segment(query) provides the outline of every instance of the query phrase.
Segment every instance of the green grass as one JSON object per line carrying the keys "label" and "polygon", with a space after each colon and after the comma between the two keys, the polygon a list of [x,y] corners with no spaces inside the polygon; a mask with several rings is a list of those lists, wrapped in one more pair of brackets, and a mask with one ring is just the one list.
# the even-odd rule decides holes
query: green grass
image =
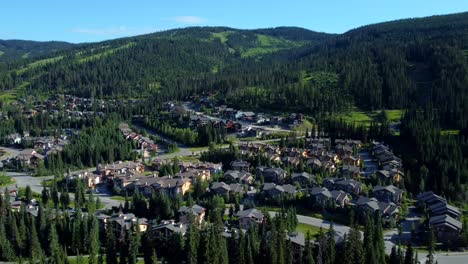
{"label": "green grass", "polygon": [[441,133],[441,135],[447,136],[448,135],[458,135],[460,132],[460,130],[442,130]]}
{"label": "green grass", "polygon": [[[100,52],[89,56],[78,59],[78,63],[83,63],[91,61],[97,60],[103,57],[108,56],[120,50],[126,49],[136,45],[134,42],[130,42],[130,43],[111,49],[104,50],[103,52]],[[80,56],[81,54],[77,55]]]}
{"label": "green grass", "polygon": [[25,59],[29,57],[30,53],[31,52],[28,52],[24,54],[20,57],[24,59]]}
{"label": "green grass", "polygon": [[111,196],[110,199],[118,201],[125,201],[125,197],[121,196]]}
{"label": "green grass", "polygon": [[0,187],[3,187],[8,186],[12,184],[14,184],[15,180],[12,178],[8,176],[4,175],[0,175]]}
{"label": "green grass", "polygon": [[302,124],[298,125],[294,130],[298,132],[305,132],[307,129],[310,133],[310,131],[313,131],[314,125],[309,121],[305,119]]}
{"label": "green grass", "polygon": [[2,51],[1,51],[0,52],[0,57],[6,53]]}
{"label": "green grass", "polygon": [[28,70],[42,66],[56,62],[63,59],[65,57],[63,56],[59,56],[51,58],[50,58],[37,61],[33,62],[15,72],[19,75],[27,71]]}
{"label": "green grass", "polygon": [[[350,111],[337,116],[342,119],[346,122],[360,124],[366,126],[370,126],[371,122],[379,123],[379,117],[381,113],[381,110],[376,111],[363,111],[355,107]],[[382,110],[386,112],[388,118],[391,123],[398,122],[404,114],[405,109],[396,109],[392,110]]]}
{"label": "green grass", "polygon": [[[297,233],[298,232],[301,232],[305,234],[306,235],[309,231],[311,236],[314,236],[318,234],[320,230],[320,227],[313,226],[301,223],[299,223],[296,228]],[[324,231],[328,229],[322,228]]]}
{"label": "green grass", "polygon": [[301,45],[300,44],[287,40],[266,35],[258,34],[257,37],[257,47],[251,48],[241,51],[241,57],[245,58],[250,57],[257,57],[263,54],[272,53],[280,50],[289,48]]}
{"label": "green grass", "polygon": [[228,36],[233,33],[231,32],[233,31],[223,31],[225,32],[212,33],[212,39],[218,39],[221,43],[225,44],[228,40]]}

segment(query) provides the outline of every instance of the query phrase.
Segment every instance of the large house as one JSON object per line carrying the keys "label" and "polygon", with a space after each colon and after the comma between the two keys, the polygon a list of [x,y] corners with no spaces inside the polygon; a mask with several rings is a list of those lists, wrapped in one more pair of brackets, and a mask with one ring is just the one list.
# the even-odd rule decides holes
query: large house
{"label": "large house", "polygon": [[185,234],[187,230],[187,225],[181,223],[177,223],[176,224],[174,220],[162,220],[160,224],[152,226],[151,229],[151,233],[154,238],[161,240],[168,240],[172,235],[176,233],[178,234],[185,235]]}
{"label": "large house", "polygon": [[429,225],[434,227],[436,237],[437,237],[438,241],[444,242],[455,241],[459,236],[462,230],[462,223],[458,220],[448,215],[437,215],[439,216],[434,216],[429,219]]}
{"label": "large house", "polygon": [[262,193],[266,196],[273,198],[277,198],[282,196],[284,195],[295,196],[297,192],[295,186],[289,184],[281,185],[277,185],[274,183],[264,183],[262,187]]}
{"label": "large house", "polygon": [[230,164],[232,169],[235,170],[244,172],[248,172],[250,167],[250,163],[246,161],[238,160],[231,162],[231,164]]}
{"label": "large house", "polygon": [[312,198],[313,198],[314,203],[319,205],[323,207],[324,206],[328,205],[329,203],[333,198],[331,192],[326,188],[316,187],[312,188],[312,189],[310,193]]}
{"label": "large house", "polygon": [[237,212],[235,216],[238,217],[239,221],[239,226],[244,229],[248,229],[251,225],[255,224],[259,224],[263,223],[264,219],[264,217],[263,213],[258,210],[254,208],[250,209],[249,209]]}
{"label": "large house", "polygon": [[374,187],[373,193],[375,198],[382,202],[390,202],[397,203],[397,204],[402,202],[403,192],[404,191],[392,185],[384,186],[383,186],[378,185]]}
{"label": "large house", "polygon": [[248,172],[242,171],[229,170],[223,174],[226,181],[231,182],[236,182],[244,184],[252,184],[254,178],[252,174]]}
{"label": "large house", "polygon": [[193,219],[194,223],[198,223],[200,225],[203,223],[206,209],[198,205],[194,205],[190,207],[184,206],[179,209],[178,212],[180,215],[179,219],[182,224],[186,224],[190,223],[191,218]]}
{"label": "large house", "polygon": [[257,174],[262,175],[265,182],[271,182],[275,183],[280,184],[284,182],[286,177],[287,177],[287,172],[280,168],[272,168],[258,167],[256,171],[257,171]]}
{"label": "large house", "polygon": [[324,181],[324,185],[327,189],[332,190],[341,190],[353,195],[357,195],[361,192],[361,188],[362,184],[352,179],[340,178],[329,178]]}
{"label": "large house", "polygon": [[298,183],[303,187],[305,187],[309,185],[315,181],[315,176],[310,174],[306,172],[302,172],[300,173],[293,173],[291,176],[293,184],[294,183]]}

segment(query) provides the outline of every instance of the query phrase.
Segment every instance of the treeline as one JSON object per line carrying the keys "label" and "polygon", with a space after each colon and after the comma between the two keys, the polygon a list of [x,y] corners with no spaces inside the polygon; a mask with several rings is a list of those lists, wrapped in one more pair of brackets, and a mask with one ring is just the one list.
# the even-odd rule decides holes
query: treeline
{"label": "treeline", "polygon": [[190,146],[208,146],[211,144],[216,144],[223,143],[226,138],[227,132],[225,128],[220,124],[209,122],[206,124],[201,124],[194,128],[187,127],[190,122],[189,116],[182,116],[177,119],[159,116],[151,116],[146,118],[143,124],[148,128],[153,130],[156,132],[168,137],[177,142]]}
{"label": "treeline", "polygon": [[44,165],[46,169],[53,172],[57,171],[64,172],[69,168],[76,168],[93,167],[100,163],[108,163],[120,160],[134,160],[137,154],[134,150],[135,148],[131,143],[124,138],[118,129],[118,122],[111,119],[107,119],[103,121],[100,119],[96,119],[93,125],[85,128],[79,131],[78,135],[72,138],[69,144],[65,145],[62,152],[50,155],[45,161]]}
{"label": "treeline", "polygon": [[466,193],[468,177],[468,146],[466,129],[461,131],[459,135],[443,135],[441,126],[437,124],[444,123],[439,119],[438,112],[430,109],[419,109],[417,110],[411,110],[402,118],[400,142],[395,144],[403,155],[404,159],[404,163],[408,172],[405,178],[406,188],[416,193],[431,190],[453,200],[462,201],[466,200]]}

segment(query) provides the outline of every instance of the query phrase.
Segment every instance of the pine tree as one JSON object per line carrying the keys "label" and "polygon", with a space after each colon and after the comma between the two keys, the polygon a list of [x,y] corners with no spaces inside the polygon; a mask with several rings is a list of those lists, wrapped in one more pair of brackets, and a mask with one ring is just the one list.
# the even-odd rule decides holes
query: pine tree
{"label": "pine tree", "polygon": [[187,263],[190,264],[195,264],[197,263],[198,255],[199,238],[199,232],[197,228],[192,224],[191,224],[188,231],[187,238],[186,248],[187,256]]}
{"label": "pine tree", "polygon": [[405,253],[404,264],[413,264],[414,260],[414,253],[410,242],[407,246],[407,249]]}
{"label": "pine tree", "polygon": [[382,225],[380,213],[376,212],[375,216],[374,214],[375,228],[374,227],[375,232],[373,237],[376,253],[377,262],[380,263],[385,263],[385,245],[383,235]]}
{"label": "pine tree", "polygon": [[31,255],[29,256],[32,258],[36,258],[42,254],[41,244],[40,244],[36,228],[34,221],[33,222],[30,227],[30,230],[28,242],[29,243],[28,248]]}
{"label": "pine tree", "polygon": [[53,263],[57,264],[62,263],[62,255],[61,248],[59,244],[58,236],[56,226],[54,223],[50,226],[49,235],[49,251],[50,259],[51,259]]}
{"label": "pine tree", "polygon": [[151,263],[149,264],[158,264],[158,258],[156,252],[157,251],[153,249],[151,259]]}
{"label": "pine tree", "polygon": [[304,252],[304,259],[303,263],[306,264],[315,264],[312,248],[312,245],[310,231],[307,231],[305,245]]}
{"label": "pine tree", "polygon": [[328,254],[327,253],[328,257],[327,262],[329,264],[334,264],[335,262],[336,252],[335,237],[334,239],[335,233],[333,223],[331,221],[330,228],[327,234],[328,236],[327,240]]}
{"label": "pine tree", "polygon": [[435,263],[434,258],[434,253],[436,240],[433,227],[431,225],[429,233],[428,243],[427,250],[428,248],[427,262],[425,263],[430,264],[431,264]]}
{"label": "pine tree", "polygon": [[89,246],[88,250],[89,254],[89,264],[97,264],[97,258],[99,251],[99,225],[96,217],[92,217],[91,224],[91,226],[89,236]]}
{"label": "pine tree", "polygon": [[117,249],[117,245],[116,238],[114,232],[113,225],[109,224],[106,229],[106,264],[116,264],[118,263],[117,258],[117,253],[116,255]]}
{"label": "pine tree", "polygon": [[376,257],[377,252],[375,251],[374,244],[374,223],[372,218],[367,215],[367,218],[365,226],[364,235],[363,245],[365,258],[365,262],[366,264],[370,264],[377,263],[377,255]]}

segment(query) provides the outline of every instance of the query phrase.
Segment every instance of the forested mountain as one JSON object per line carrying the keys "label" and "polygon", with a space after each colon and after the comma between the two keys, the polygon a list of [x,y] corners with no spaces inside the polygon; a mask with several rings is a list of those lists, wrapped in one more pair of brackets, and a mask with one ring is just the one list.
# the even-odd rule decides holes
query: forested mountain
{"label": "forested mountain", "polygon": [[71,48],[75,45],[70,43],[64,42],[55,41],[41,42],[36,41],[14,40],[0,40],[0,62],[5,62],[12,61],[20,59],[32,58],[40,56],[44,56],[55,52]]}
{"label": "forested mountain", "polygon": [[244,108],[306,112],[321,117],[345,111],[356,106],[365,110],[408,108],[413,105],[433,108],[440,116],[444,126],[461,128],[467,126],[468,114],[468,65],[467,59],[468,45],[468,12],[450,15],[401,20],[361,27],[339,35],[333,35],[314,32],[299,28],[284,27],[269,29],[243,30],[221,27],[199,27],[171,30],[140,36],[82,45],[70,50],[55,53],[36,60],[23,60],[0,67],[0,90],[20,92],[25,89],[29,92],[67,92],[89,97],[146,97],[151,95],[153,100],[181,99],[213,92],[221,94],[221,101]]}

